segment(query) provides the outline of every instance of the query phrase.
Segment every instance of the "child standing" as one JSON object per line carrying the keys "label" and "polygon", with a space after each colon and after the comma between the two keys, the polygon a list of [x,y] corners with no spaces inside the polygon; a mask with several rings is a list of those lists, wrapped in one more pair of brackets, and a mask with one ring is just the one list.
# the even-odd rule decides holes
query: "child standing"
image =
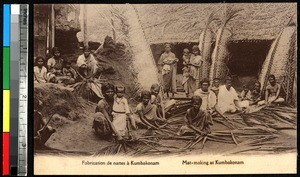
{"label": "child standing", "polygon": [[192,53],[190,58],[189,69],[190,70],[189,73],[190,75],[189,80],[189,84],[192,90],[191,94],[192,93],[194,93],[194,91],[198,88],[199,84],[199,75],[200,77],[199,73],[201,73],[200,71],[201,65],[202,67],[203,60],[200,54],[200,50],[199,49],[196,45],[192,47]]}
{"label": "child standing", "polygon": [[46,83],[47,79],[47,70],[45,66],[44,65],[44,58],[39,56],[39,57],[36,58],[36,66],[34,66],[34,82],[37,83]]}
{"label": "child standing", "polygon": [[189,49],[185,48],[183,51],[183,64],[184,66],[182,70],[183,70],[183,75],[182,84],[184,88],[186,94],[186,98],[187,96],[188,98],[191,91],[191,88],[189,88],[189,83],[188,85],[190,74],[189,66],[188,66],[190,62],[190,54]]}
{"label": "child standing", "polygon": [[113,109],[112,114],[113,118],[113,122],[112,122],[116,130],[119,134],[119,135],[124,137],[126,135],[127,127],[127,121],[126,123],[127,117],[131,116],[130,115],[130,109],[127,100],[124,96],[125,91],[125,87],[121,86],[117,86],[116,89],[116,94],[114,98]]}

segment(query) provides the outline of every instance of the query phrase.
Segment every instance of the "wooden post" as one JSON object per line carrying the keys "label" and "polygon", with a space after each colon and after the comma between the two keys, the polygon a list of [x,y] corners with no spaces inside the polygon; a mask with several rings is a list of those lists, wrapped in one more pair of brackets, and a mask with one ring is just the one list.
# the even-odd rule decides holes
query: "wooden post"
{"label": "wooden post", "polygon": [[115,23],[114,25],[114,21],[111,17],[111,23],[113,27],[112,30],[113,36],[113,40],[116,41],[116,33],[114,29]]}
{"label": "wooden post", "polygon": [[290,74],[291,74],[290,71],[290,65],[291,67],[290,62],[289,60],[287,66],[288,66],[287,69],[287,73],[286,77],[287,81],[287,89],[285,101],[287,104],[289,99],[289,95],[290,89],[289,90],[290,85],[290,77],[291,79]]}
{"label": "wooden post", "polygon": [[86,4],[84,4],[83,7],[83,34],[84,42],[84,46],[87,46],[88,45],[87,34],[87,11]]}
{"label": "wooden post", "polygon": [[47,28],[46,41],[47,45],[46,46],[46,56],[49,52],[50,54],[50,20],[48,17],[47,22]]}
{"label": "wooden post", "polygon": [[54,47],[55,47],[55,15],[54,4],[52,4],[51,7],[51,48]]}

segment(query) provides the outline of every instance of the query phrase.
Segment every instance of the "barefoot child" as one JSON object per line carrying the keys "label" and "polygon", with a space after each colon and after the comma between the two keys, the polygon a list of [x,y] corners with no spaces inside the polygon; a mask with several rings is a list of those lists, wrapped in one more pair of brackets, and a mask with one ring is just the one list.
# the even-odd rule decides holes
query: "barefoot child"
{"label": "barefoot child", "polygon": [[152,84],[151,89],[150,87],[151,97],[151,101],[150,99],[151,104],[155,104],[157,107],[157,113],[158,117],[163,118],[163,105],[161,96],[159,95],[160,89],[160,85],[156,84]]}
{"label": "barefoot child", "polygon": [[45,66],[44,65],[44,58],[42,57],[37,57],[36,60],[36,66],[34,66],[34,82],[37,83],[46,83],[47,77],[47,70]]}
{"label": "barefoot child", "polygon": [[76,72],[71,66],[71,62],[67,61],[66,61],[64,66],[62,70],[63,74],[66,78],[64,81],[65,84],[67,85],[74,84],[77,76]]}
{"label": "barefoot child", "polygon": [[248,108],[250,106],[251,100],[251,92],[249,88],[245,85],[243,85],[243,89],[239,97],[240,97],[239,106],[242,108]]}
{"label": "barefoot child", "polygon": [[251,93],[251,98],[250,105],[254,105],[256,104],[261,100],[262,96],[261,89],[261,85],[259,81],[256,81],[254,85],[254,87]]}
{"label": "barefoot child", "polygon": [[190,89],[188,82],[189,82],[190,72],[189,74],[190,69],[189,71],[189,66],[188,66],[190,62],[190,54],[189,49],[185,48],[183,51],[183,64],[184,66],[182,70],[183,70],[183,75],[182,84],[184,88],[186,95],[186,97],[189,97],[191,91],[191,87]]}
{"label": "barefoot child", "polygon": [[130,109],[127,100],[124,96],[125,91],[125,87],[121,86],[117,86],[115,92],[116,90],[116,94],[114,98],[113,109],[112,113],[113,117],[113,122],[112,122],[115,127],[117,132],[123,137],[126,135],[127,128],[127,124],[126,120],[130,115]]}
{"label": "barefoot child", "polygon": [[272,74],[268,76],[269,82],[269,83],[266,88],[265,95],[265,100],[261,101],[258,103],[259,105],[266,104],[268,105],[274,103],[281,103],[285,101],[284,98],[282,98],[279,96],[281,88],[281,85],[276,82],[276,79],[274,75]]}

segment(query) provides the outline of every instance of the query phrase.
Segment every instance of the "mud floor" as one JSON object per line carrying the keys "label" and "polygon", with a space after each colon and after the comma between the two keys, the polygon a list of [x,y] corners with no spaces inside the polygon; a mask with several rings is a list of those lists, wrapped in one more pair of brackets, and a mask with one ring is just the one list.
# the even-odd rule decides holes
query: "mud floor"
{"label": "mud floor", "polygon": [[[44,151],[42,150],[35,151],[38,153],[47,153],[52,151],[67,152],[72,152],[72,154],[78,154],[83,153],[92,154],[112,144],[112,141],[102,140],[96,136],[92,127],[93,120],[92,115],[94,112],[96,104],[76,97],[73,93],[71,89],[56,85],[35,85],[35,95],[44,105],[41,110],[42,114],[46,117],[44,118],[48,120],[50,116],[54,114],[54,117],[50,124],[56,131],[46,143],[46,146],[52,149]],[[238,145],[211,141],[207,141],[202,150],[202,143],[199,143],[190,150],[180,154],[180,155],[189,154],[199,154],[203,153],[214,154],[224,154],[234,148],[238,147]],[[271,142],[283,145],[287,145],[294,148],[293,152],[296,152],[296,130],[280,130],[278,133],[278,138],[271,140]],[[182,148],[189,142],[186,140],[165,140],[161,139],[159,143],[168,147],[169,150]],[[215,122],[211,131],[228,130],[230,129],[219,123]],[[245,154],[260,154],[272,154],[272,151],[249,151]],[[146,131],[145,129],[140,129],[134,132],[137,137],[143,136]],[[239,115],[228,115],[233,117]],[[131,108],[136,105],[131,104]],[[179,117],[184,119],[184,116]]]}

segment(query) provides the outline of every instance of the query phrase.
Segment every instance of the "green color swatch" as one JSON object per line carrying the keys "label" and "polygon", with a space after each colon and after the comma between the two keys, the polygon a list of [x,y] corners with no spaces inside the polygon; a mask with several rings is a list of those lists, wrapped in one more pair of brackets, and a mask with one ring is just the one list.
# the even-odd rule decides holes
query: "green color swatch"
{"label": "green color swatch", "polygon": [[3,47],[3,89],[5,90],[9,90],[10,88],[10,47]]}

